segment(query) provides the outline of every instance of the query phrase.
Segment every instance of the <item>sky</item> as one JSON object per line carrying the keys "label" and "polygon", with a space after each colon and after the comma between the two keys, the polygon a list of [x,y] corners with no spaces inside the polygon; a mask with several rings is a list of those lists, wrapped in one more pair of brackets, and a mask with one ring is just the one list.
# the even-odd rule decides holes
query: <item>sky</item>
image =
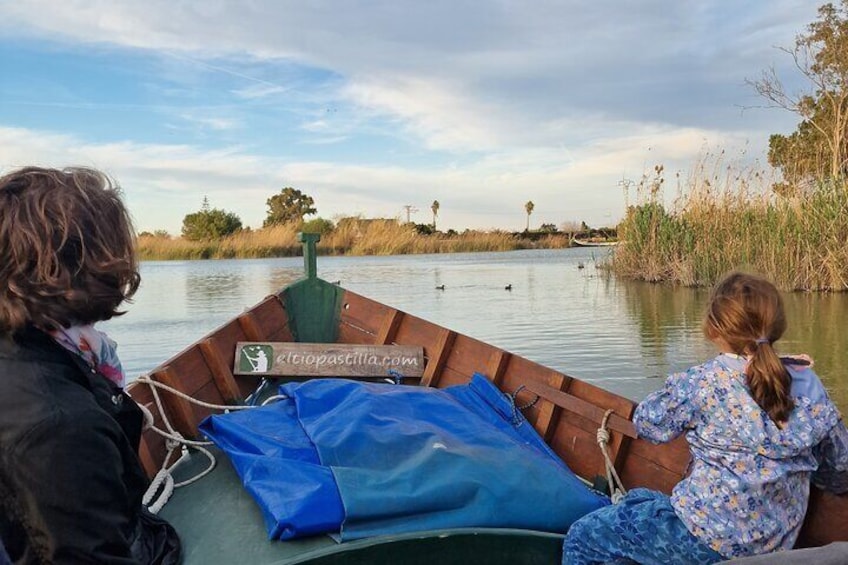
{"label": "sky", "polygon": [[769,134],[793,132],[798,117],[766,105],[746,82],[773,67],[791,92],[806,89],[785,51],[816,17],[817,3],[809,0],[601,0],[325,0],[295,1],[279,0],[0,0],[0,173],[31,164],[49,166],[85,165],[103,169],[120,183],[138,231],[163,229],[178,235],[184,216],[199,210],[205,196],[211,206],[237,214],[245,225],[259,228],[267,214],[266,200],[288,185],[314,198],[319,217],[399,217],[421,223],[432,223],[431,203],[439,201],[437,228],[522,230],[527,222],[525,202],[534,202],[530,226],[582,222],[597,227],[617,224],[634,195],[622,188],[663,164],[668,177],[687,178],[705,156],[723,154],[735,166],[764,166]]}

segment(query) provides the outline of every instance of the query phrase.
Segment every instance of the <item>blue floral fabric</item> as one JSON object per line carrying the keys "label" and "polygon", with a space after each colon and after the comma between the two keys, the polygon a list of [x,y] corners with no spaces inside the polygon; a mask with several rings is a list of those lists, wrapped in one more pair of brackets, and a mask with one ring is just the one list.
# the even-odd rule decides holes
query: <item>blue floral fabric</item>
{"label": "blue floral fabric", "polygon": [[722,561],[722,556],[692,535],[676,514],[667,495],[647,489],[633,489],[619,502],[586,515],[571,526],[565,539],[563,547],[563,565],[627,564],[633,562],[646,565],[706,565]]}
{"label": "blue floral fabric", "polygon": [[776,425],[750,395],[744,373],[746,359],[724,354],[703,364],[669,377],[662,389],[651,394],[635,409],[634,420],[639,436],[654,442],[665,442],[685,433],[693,459],[690,474],[675,486],[671,498],[672,507],[690,532],[727,558],[765,553],[794,546],[806,512],[811,479],[824,488],[840,492],[848,488],[848,431],[818,378],[810,368],[789,366],[795,408],[783,425]]}

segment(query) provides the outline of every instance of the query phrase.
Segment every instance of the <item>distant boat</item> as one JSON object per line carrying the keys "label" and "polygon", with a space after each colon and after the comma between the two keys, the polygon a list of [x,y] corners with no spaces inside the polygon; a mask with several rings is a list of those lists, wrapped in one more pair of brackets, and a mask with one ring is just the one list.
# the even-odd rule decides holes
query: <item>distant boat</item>
{"label": "distant boat", "polygon": [[571,242],[573,246],[588,247],[609,247],[616,246],[621,242],[618,240],[596,239],[582,239],[572,238]]}

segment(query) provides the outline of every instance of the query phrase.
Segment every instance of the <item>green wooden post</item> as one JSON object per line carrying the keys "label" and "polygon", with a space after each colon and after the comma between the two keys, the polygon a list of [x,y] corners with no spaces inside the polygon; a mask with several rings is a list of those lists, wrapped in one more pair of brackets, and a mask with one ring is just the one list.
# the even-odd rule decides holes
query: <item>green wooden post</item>
{"label": "green wooden post", "polygon": [[317,256],[316,245],[319,240],[320,242],[320,234],[314,233],[298,233],[299,239],[303,244],[304,268],[307,279],[317,279]]}
{"label": "green wooden post", "polygon": [[305,277],[293,283],[284,289],[281,294],[285,304],[290,330],[296,342],[333,343],[336,339],[344,290],[317,277],[317,259],[316,244],[320,239],[320,234],[300,233],[297,238],[303,243]]}

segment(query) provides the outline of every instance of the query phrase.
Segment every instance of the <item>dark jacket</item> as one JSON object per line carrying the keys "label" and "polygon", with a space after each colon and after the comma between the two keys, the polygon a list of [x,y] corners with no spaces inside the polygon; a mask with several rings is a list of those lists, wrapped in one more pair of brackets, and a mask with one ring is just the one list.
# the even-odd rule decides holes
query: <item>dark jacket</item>
{"label": "dark jacket", "polygon": [[180,543],[172,527],[142,509],[141,499],[148,483],[137,455],[143,418],[139,407],[123,391],[37,329],[28,329],[11,338],[0,336],[0,534],[0,538],[13,563],[179,563]]}

